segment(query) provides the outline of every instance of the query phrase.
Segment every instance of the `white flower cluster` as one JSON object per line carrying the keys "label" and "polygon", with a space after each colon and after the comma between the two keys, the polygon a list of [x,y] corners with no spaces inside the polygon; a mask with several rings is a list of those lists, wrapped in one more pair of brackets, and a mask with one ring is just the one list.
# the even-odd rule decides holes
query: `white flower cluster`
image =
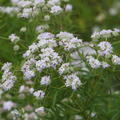
{"label": "white flower cluster", "polygon": [[58,0],[48,0],[47,5],[47,6],[52,7],[58,5],[60,5],[60,2],[62,1]]}
{"label": "white flower cluster", "polygon": [[62,8],[59,6],[54,6],[52,7],[50,12],[55,15],[57,15],[61,13],[62,12]]}
{"label": "white flower cluster", "polygon": [[65,87],[72,87],[73,90],[76,90],[79,86],[83,85],[82,84],[79,78],[76,74],[70,74],[72,75],[68,75],[64,76],[64,78],[66,81],[65,85],[67,86]]}
{"label": "white flower cluster", "polygon": [[93,40],[97,40],[101,38],[109,38],[113,36],[118,36],[120,32],[120,29],[115,28],[114,30],[109,30],[111,29],[107,30],[103,30],[99,32],[94,32],[91,36],[91,37]]}
{"label": "white flower cluster", "polygon": [[36,120],[44,116],[45,116],[46,112],[45,114],[45,108],[43,106],[39,107],[34,110],[32,106],[29,105],[23,108],[25,111],[26,112],[22,115],[24,119],[25,120]]}
{"label": "white flower cluster", "polygon": [[0,12],[8,14],[12,16],[15,14],[20,12],[20,9],[17,7],[2,7],[1,5],[0,10]]}
{"label": "white flower cluster", "polygon": [[112,59],[113,64],[118,65],[120,65],[120,57],[116,56],[118,55],[114,55],[113,54]]}
{"label": "white flower cluster", "polygon": [[73,71],[73,65],[72,67],[70,63],[63,63],[58,70],[59,74],[64,76],[62,77],[66,80],[65,85],[67,87],[72,87],[73,90],[75,90],[82,85],[81,81],[77,75],[77,73],[73,73],[76,71]]}
{"label": "white flower cluster", "polygon": [[[22,94],[23,99],[26,95],[26,94],[30,95],[30,94],[34,96],[38,99],[43,99],[45,95],[45,92],[41,90],[39,90],[35,91],[34,88],[28,86],[22,85],[21,87],[20,85],[19,91],[20,95],[18,96],[21,96]],[[45,78],[46,77],[42,78],[42,80],[41,80],[43,84],[41,85],[48,85],[50,82],[49,76],[47,79],[47,77]],[[49,80],[48,81],[48,79],[49,79]]]}
{"label": "white flower cluster", "polygon": [[53,39],[55,37],[54,34],[48,32],[44,32],[44,33],[38,35],[37,39],[39,40],[46,39],[44,40]]}
{"label": "white flower cluster", "polygon": [[63,46],[64,48],[64,50],[68,51],[68,50],[77,48],[81,46],[82,42],[82,40],[77,38],[78,37],[74,37],[74,35],[70,33],[66,32],[59,32],[61,33],[57,34],[57,36],[59,39],[59,45]]}
{"label": "white flower cluster", "polygon": [[46,22],[50,20],[50,16],[49,15],[45,15],[44,17],[44,21],[46,21]]}
{"label": "white flower cluster", "polygon": [[9,37],[9,38],[12,43],[16,43],[21,39],[17,36],[16,35],[16,34],[11,34]]}
{"label": "white flower cluster", "polygon": [[[89,45],[90,45],[90,42],[88,46],[84,46],[81,48],[80,49],[78,52],[71,54],[71,58],[72,57],[74,61],[71,63],[74,65],[81,67],[82,70],[88,71],[90,70],[86,67],[86,65],[87,67],[86,62],[92,67],[90,68],[96,69],[101,67],[105,69],[106,68],[110,66],[109,63],[108,63],[104,61],[99,61],[100,60],[96,57],[99,56],[103,57],[104,60],[107,58],[109,58],[109,56],[104,58],[104,55],[110,55],[111,57],[112,53],[112,47],[110,43],[109,42],[105,42],[103,41],[91,48]],[[97,50],[93,48],[96,46],[98,47],[98,46],[102,47],[96,51]],[[84,60],[83,60],[81,56],[85,57],[84,58]],[[78,53],[79,51],[79,55]]]}
{"label": "white flower cluster", "polygon": [[[110,67],[109,63],[108,63],[104,61],[100,61],[99,61],[98,57],[97,60],[95,56],[98,56],[100,51],[101,50],[96,51],[93,47],[92,49],[89,45],[91,44],[87,45],[89,46],[84,46],[80,48],[78,52],[77,51],[71,54],[71,56],[73,60],[71,64],[77,67],[80,67],[82,71],[83,70],[87,72],[89,71],[89,67],[88,69],[86,62],[92,67],[90,68],[96,69],[101,67],[105,69],[105,68]],[[100,57],[103,57],[104,60],[107,58],[105,56],[105,59],[103,55]],[[111,53],[109,53],[109,55],[113,54]],[[84,57],[84,61],[83,59],[82,57]],[[98,43],[97,47],[99,45]],[[102,51],[102,52],[106,53],[103,51]],[[103,45],[102,47],[104,47]],[[105,48],[104,50],[106,50]],[[109,52],[109,50],[107,51]],[[83,73],[84,75],[84,72]]]}
{"label": "white flower cluster", "polygon": [[96,68],[95,69],[100,67],[101,65],[100,61],[91,56],[87,56],[87,60],[92,68]]}
{"label": "white flower cluster", "polygon": [[[71,11],[72,9],[72,5],[68,4],[65,3],[64,7],[62,9],[62,1],[60,0],[11,0],[12,6],[10,7],[0,7],[0,12],[5,13],[12,15],[13,15],[13,13],[17,14],[18,17],[26,18],[30,18],[38,15],[42,12],[45,12],[43,11],[47,12],[47,14],[51,13],[52,14],[57,15],[61,13],[63,11]],[[64,1],[67,2],[69,1]]]}
{"label": "white flower cluster", "polygon": [[32,94],[38,99],[43,99],[45,95],[45,92],[41,90],[37,90],[39,91],[36,91]]}
{"label": "white flower cluster", "polygon": [[65,11],[72,11],[72,5],[71,4],[67,4],[65,7]]}
{"label": "white flower cluster", "polygon": [[35,72],[33,66],[35,65],[36,61],[34,58],[30,58],[32,59],[28,59],[23,65],[21,69],[21,71],[22,71],[24,75],[24,79],[27,80],[29,80],[35,76]]}
{"label": "white flower cluster", "polygon": [[19,38],[16,34],[13,34],[9,35],[9,37],[10,41],[14,44],[14,48],[13,46],[14,51],[18,51],[20,47],[18,47],[20,46],[16,44],[20,41],[20,36]]}
{"label": "white flower cluster", "polygon": [[48,47],[52,48],[57,47],[57,44],[53,34],[49,33],[45,32],[47,33],[43,33],[38,36],[38,40],[39,40],[37,45],[39,46],[37,47],[44,48]]}
{"label": "white flower cluster", "polygon": [[3,103],[3,110],[5,110],[10,111],[15,105],[16,104],[11,101],[7,101]]}
{"label": "white flower cluster", "polygon": [[111,54],[113,52],[112,47],[110,43],[105,41],[103,41],[99,43],[98,46],[99,48],[100,46],[100,50],[98,50],[98,54],[102,56],[107,55],[107,56]]}
{"label": "white flower cluster", "polygon": [[[114,64],[115,65],[120,65],[120,57],[114,54],[113,48],[111,43],[107,41],[101,40],[101,42],[97,41],[93,41],[86,43],[87,42],[83,42],[79,50],[77,51],[72,53],[71,56],[73,60],[71,64],[77,67],[80,67],[82,71],[83,70],[84,70],[88,72],[88,71],[90,72],[88,65],[88,64],[90,65],[92,69],[102,68],[105,69],[109,67]],[[119,35],[120,30],[118,29],[114,29],[114,31],[110,30],[103,30],[100,32],[96,32],[93,36],[92,34],[93,39],[96,38],[94,39],[104,38],[108,38],[108,36],[111,37],[112,35],[115,36]]]}
{"label": "white flower cluster", "polygon": [[34,92],[34,88],[31,88],[27,86],[23,85],[21,87],[20,85],[19,92],[20,93],[28,93],[32,94]]}
{"label": "white flower cluster", "polygon": [[[73,34],[66,32],[61,32],[58,34],[56,36],[48,32],[44,32],[44,33],[39,34],[37,38],[38,41],[29,46],[29,48],[25,53],[23,56],[27,60],[24,64],[22,68],[22,73],[23,71],[24,77],[25,79],[29,79],[29,80],[34,77],[35,77],[35,70],[42,72],[43,69],[48,68],[52,68],[56,69],[56,66],[60,64],[62,61],[61,57],[59,56],[57,52],[55,52],[54,48],[55,48],[59,45],[65,48],[63,49],[67,51],[71,49],[75,49],[81,46],[82,46],[82,40],[75,37],[74,36]],[[70,66],[70,63],[63,63],[59,69],[58,70],[58,71],[60,75],[67,74],[67,75],[73,72],[73,67]],[[50,76],[45,76],[41,78],[40,84],[43,85],[49,85],[51,81],[50,78]],[[73,79],[72,85],[71,85],[74,90],[75,88],[76,90],[79,85],[81,83],[76,81],[78,80],[73,81],[75,80]],[[58,37],[60,39],[57,41]],[[76,77],[77,79],[77,76]],[[76,85],[76,88],[75,87]]]}
{"label": "white flower cluster", "polygon": [[69,72],[70,68],[70,63],[64,63],[64,65],[63,63],[59,69],[59,74],[61,75],[65,73]]}
{"label": "white flower cluster", "polygon": [[54,39],[54,35],[50,33],[47,32],[39,34],[37,38],[39,41],[37,43],[33,43],[33,44],[29,46],[29,48],[23,55],[24,58],[29,58],[33,57],[33,54],[38,51],[40,50],[38,49],[49,47],[56,47],[57,45],[55,40]]}
{"label": "white flower cluster", "polygon": [[51,83],[50,76],[45,76],[41,78],[40,84],[43,85],[49,85]]}
{"label": "white flower cluster", "polygon": [[37,42],[32,44],[33,45],[30,45],[28,50],[23,54],[23,57],[27,59],[27,60],[22,67],[22,71],[24,75],[25,80],[26,79],[30,79],[34,77],[35,76],[35,72],[36,68],[39,72],[42,72],[43,69],[51,67],[55,68],[57,64],[61,63],[62,61],[61,57],[58,54],[53,48],[57,46],[57,44],[53,34],[46,32],[47,33],[43,33],[39,34],[37,38],[38,40]]}
{"label": "white flower cluster", "polygon": [[11,63],[5,63],[2,68],[1,70],[4,71],[2,77],[2,83],[0,84],[0,88],[1,88],[5,91],[7,91],[13,87],[16,80],[16,75],[15,77],[11,71],[12,65]]}
{"label": "white flower cluster", "polygon": [[[25,120],[36,120],[40,118],[45,116],[46,115],[45,108],[42,106],[39,107],[39,105],[37,108],[30,105],[29,104],[21,107],[20,109],[18,106],[18,105],[10,100],[8,101],[1,101],[0,106],[1,104],[1,115],[3,112],[3,114],[8,112],[10,114],[6,114],[6,116],[8,119],[12,119],[15,120],[23,118],[21,119]],[[25,112],[20,112],[23,111]]]}
{"label": "white flower cluster", "polygon": [[35,111],[35,112],[41,116],[44,116],[45,114],[45,108],[43,107],[38,107],[40,108],[36,108]]}
{"label": "white flower cluster", "polygon": [[39,33],[45,32],[45,31],[49,29],[49,25],[45,24],[46,25],[40,25],[36,27],[36,32]]}
{"label": "white flower cluster", "polygon": [[20,32],[26,32],[27,30],[28,29],[24,26],[25,27],[21,27]]}
{"label": "white flower cluster", "polygon": [[42,54],[39,54],[39,55],[41,59],[36,62],[36,66],[37,70],[41,72],[43,69],[51,67],[56,68],[56,64],[57,65],[62,62],[62,60],[60,56],[57,54],[59,53],[57,53],[51,48],[44,48],[46,49],[41,49]]}
{"label": "white flower cluster", "polygon": [[43,0],[32,0],[34,1],[30,0],[22,0],[16,1],[12,0],[12,2],[11,0],[12,4],[20,9],[20,13],[19,11],[17,15],[19,16],[17,17],[27,18],[38,15],[41,7],[43,7],[45,5],[45,1]]}

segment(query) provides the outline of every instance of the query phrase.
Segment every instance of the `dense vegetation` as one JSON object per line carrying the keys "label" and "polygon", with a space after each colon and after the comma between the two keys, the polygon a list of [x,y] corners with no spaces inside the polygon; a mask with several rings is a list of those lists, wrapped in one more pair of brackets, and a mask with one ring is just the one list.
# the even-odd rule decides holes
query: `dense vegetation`
{"label": "dense vegetation", "polygon": [[120,7],[120,0],[44,0],[0,0],[0,65],[1,69],[0,74],[0,120],[120,120],[120,77],[119,75],[120,69],[120,13],[119,15]]}

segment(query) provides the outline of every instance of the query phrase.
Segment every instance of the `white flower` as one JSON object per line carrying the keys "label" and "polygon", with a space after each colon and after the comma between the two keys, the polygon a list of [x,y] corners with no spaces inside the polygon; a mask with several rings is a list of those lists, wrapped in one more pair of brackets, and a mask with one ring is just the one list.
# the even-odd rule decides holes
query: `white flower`
{"label": "white flower", "polygon": [[18,51],[20,48],[20,46],[19,45],[15,45],[13,48],[14,51]]}
{"label": "white flower", "polygon": [[43,99],[45,94],[46,93],[41,90],[37,90],[39,91],[35,91],[33,94],[36,98],[41,99]]}
{"label": "white flower", "polygon": [[44,48],[46,49],[41,49],[41,53],[42,52],[39,56],[40,56],[41,60],[39,60],[36,62],[36,66],[37,70],[41,72],[44,68],[48,68],[51,67],[56,68],[56,64],[57,65],[62,62],[62,60],[60,56],[57,54],[59,53],[57,53],[51,48]]}
{"label": "white flower", "polygon": [[28,71],[24,72],[24,78],[25,80],[29,80],[35,76],[35,72],[31,70],[26,70]]}
{"label": "white flower", "polygon": [[22,114],[16,109],[15,109],[11,111],[11,113],[14,118],[14,119],[18,119],[16,118]]}
{"label": "white flower", "polygon": [[3,105],[3,110],[8,110],[9,111],[13,108],[15,104],[11,101],[6,101],[8,102],[4,102]]}
{"label": "white flower", "polygon": [[91,117],[95,117],[96,115],[96,113],[91,113]]}
{"label": "white flower", "polygon": [[11,16],[12,16],[17,13],[19,13],[20,9],[17,7],[0,7],[0,12],[8,14]]}
{"label": "white flower", "polygon": [[29,46],[29,49],[31,52],[32,53],[36,52],[38,49],[38,47],[36,43],[33,43],[33,44]]}
{"label": "white flower", "polygon": [[27,30],[27,28],[26,27],[22,27],[20,30],[20,32],[26,32]]}
{"label": "white flower", "polygon": [[7,70],[11,69],[12,65],[12,63],[7,62],[6,64],[5,62],[1,69],[2,70],[4,71]]}
{"label": "white flower", "polygon": [[36,27],[36,31],[37,33],[41,33],[48,29],[50,27],[46,24],[44,25],[40,25]]}
{"label": "white flower", "polygon": [[101,64],[103,68],[107,68],[111,66],[106,62],[102,62]]}
{"label": "white flower", "polygon": [[63,63],[59,69],[59,74],[62,75],[62,74],[67,72],[67,70],[68,72],[70,68],[70,64],[68,63],[64,63],[64,65]]}
{"label": "white flower", "polygon": [[35,112],[41,116],[45,115],[45,108],[43,107],[38,107],[40,108],[36,108],[35,111]]}
{"label": "white flower", "polygon": [[73,90],[76,90],[79,86],[83,85],[82,84],[80,80],[79,77],[78,78],[76,74],[72,74],[70,75],[64,76],[64,78],[66,81],[65,85],[67,86],[65,87],[70,87],[71,86]]}
{"label": "white flower", "polygon": [[72,5],[71,4],[67,4],[65,7],[65,11],[72,11]]}
{"label": "white flower", "polygon": [[49,0],[47,4],[48,7],[52,7],[58,5],[60,5],[60,0]]}
{"label": "white flower", "polygon": [[22,14],[21,13],[20,17],[25,18],[29,18],[31,16],[33,11],[32,12],[32,8],[24,8]]}
{"label": "white flower", "polygon": [[109,30],[111,29],[105,30],[103,30],[99,32],[94,32],[91,36],[92,39],[95,40],[102,38],[109,38],[113,36],[111,35],[115,36],[119,35],[120,31],[120,29],[116,29],[116,28],[113,30]]}
{"label": "white flower", "polygon": [[100,38],[100,36],[99,32],[94,32],[91,36],[92,39],[96,40]]}
{"label": "white flower", "polygon": [[53,6],[51,9],[50,13],[54,14],[55,15],[61,14],[60,13],[64,10],[59,6]]}
{"label": "white flower", "polygon": [[[35,76],[34,68],[33,67],[35,64],[36,63],[36,60],[34,58],[29,59],[23,64],[23,66],[22,66],[21,70],[23,72],[24,75],[24,78],[25,80],[29,80]],[[32,67],[32,68],[31,67]],[[33,68],[33,69],[32,68]]]}
{"label": "white flower", "polygon": [[29,113],[25,113],[24,116],[23,114],[24,120],[34,120],[38,119],[38,116],[33,112]]}
{"label": "white flower", "polygon": [[44,39],[43,39],[39,40],[39,41],[37,45],[38,47],[43,48],[49,47],[52,48],[56,47],[57,45],[56,41],[53,39],[46,39],[48,40]]}
{"label": "white flower", "polygon": [[7,91],[13,87],[16,79],[16,77],[14,77],[14,78],[6,80],[4,83],[2,83],[1,87],[6,91]]}
{"label": "white flower", "polygon": [[112,59],[113,64],[118,65],[120,65],[120,57],[116,56],[118,55],[114,55],[113,54]]}
{"label": "white flower", "polygon": [[100,31],[100,36],[104,38],[110,38],[112,34],[113,31],[111,30],[104,30]]}
{"label": "white flower", "polygon": [[24,59],[25,58],[29,57],[32,53],[30,50],[27,50],[23,55]]}
{"label": "white flower", "polygon": [[[30,18],[34,18],[43,12],[46,14],[51,13],[55,15],[56,15],[60,14],[63,10],[63,8],[61,6],[65,7],[64,6],[64,4],[62,5],[62,1],[60,0],[11,0],[11,2],[13,6],[4,7],[0,7],[0,12],[5,13],[6,13],[12,16],[15,15],[19,18],[25,18],[29,19]],[[65,11],[70,11],[72,10],[72,6],[69,4],[68,4],[65,9],[67,10]],[[44,20],[47,21],[49,20],[49,16],[45,16]]]}
{"label": "white flower", "polygon": [[45,15],[44,18],[45,21],[49,21],[50,20],[50,16],[49,15]]}
{"label": "white flower", "polygon": [[66,49],[68,52],[68,50],[80,47],[82,43],[82,40],[77,38],[73,36],[73,34],[65,32],[59,32],[61,33],[57,34],[57,36],[60,40],[59,41],[59,45],[63,46],[65,51]]}
{"label": "white flower", "polygon": [[10,38],[11,42],[16,43],[21,39],[17,36],[15,35],[17,34],[11,34],[9,37],[9,40]]}
{"label": "white flower", "polygon": [[99,48],[100,46],[100,50],[98,50],[99,55],[103,55],[102,56],[106,55],[110,55],[113,51],[112,50],[112,46],[109,42],[103,41],[99,43],[98,46]]}
{"label": "white flower", "polygon": [[58,37],[60,39],[68,39],[66,40],[74,38],[74,35],[70,33],[66,32],[61,32],[55,36]]}
{"label": "white flower", "polygon": [[20,93],[21,93],[25,91],[26,89],[26,88],[23,84],[21,87],[20,85],[19,92]]}
{"label": "white flower", "polygon": [[40,6],[40,7],[44,6],[45,2],[45,0],[34,0],[35,7],[36,6]]}
{"label": "white flower", "polygon": [[[44,68],[48,67],[45,62],[44,60],[38,60],[36,63],[36,68],[40,73]],[[50,66],[49,65],[49,67],[50,67]]]}
{"label": "white flower", "polygon": [[30,88],[29,91],[31,95],[34,91],[34,88]]}
{"label": "white flower", "polygon": [[20,93],[28,93],[32,94],[34,92],[34,88],[31,88],[27,86],[23,85],[21,87],[20,85],[19,92]]}
{"label": "white flower", "polygon": [[4,71],[2,77],[2,84],[0,84],[0,87],[5,91],[7,91],[13,87],[16,80],[17,79],[16,76],[14,76],[12,72],[10,70],[12,66],[12,64],[10,63],[5,63],[2,68],[3,69],[0,69]]}
{"label": "white flower", "polygon": [[50,76],[45,76],[41,78],[40,84],[43,85],[49,85],[51,83]]}
{"label": "white flower", "polygon": [[20,7],[25,8],[26,8],[31,6],[32,4],[32,2],[27,0],[28,1],[20,0],[19,1],[17,5]]}
{"label": "white flower", "polygon": [[47,39],[53,39],[54,37],[54,35],[53,34],[48,32],[44,32],[44,33],[39,34],[37,38],[38,40]]}
{"label": "white flower", "polygon": [[100,67],[101,65],[100,61],[91,56],[88,56],[86,57],[88,62],[92,68],[96,69]]}
{"label": "white flower", "polygon": [[[35,65],[36,61],[34,58],[30,58],[32,59],[28,59],[23,65],[21,69],[21,71],[22,71],[24,75],[24,79],[27,80],[29,80],[35,76],[35,72],[33,66]],[[32,68],[31,69],[31,67],[32,67]]]}

